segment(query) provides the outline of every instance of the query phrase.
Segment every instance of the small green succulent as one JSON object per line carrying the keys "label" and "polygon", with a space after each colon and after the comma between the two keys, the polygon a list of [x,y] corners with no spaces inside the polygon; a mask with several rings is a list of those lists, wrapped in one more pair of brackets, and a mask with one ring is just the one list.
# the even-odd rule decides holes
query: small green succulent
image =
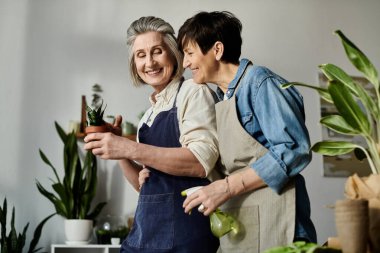
{"label": "small green succulent", "polygon": [[103,116],[107,105],[106,105],[103,110],[103,99],[99,107],[91,108],[90,106],[86,106],[87,117],[88,117],[87,125],[96,126],[100,126],[105,124],[105,121],[103,120]]}

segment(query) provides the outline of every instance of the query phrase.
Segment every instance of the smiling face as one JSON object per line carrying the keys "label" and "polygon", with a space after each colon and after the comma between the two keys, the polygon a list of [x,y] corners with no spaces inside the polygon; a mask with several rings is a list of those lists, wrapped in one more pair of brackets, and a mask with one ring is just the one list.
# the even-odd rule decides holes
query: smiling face
{"label": "smiling face", "polygon": [[203,54],[200,48],[197,43],[193,42],[189,42],[183,48],[184,56],[183,67],[191,70],[193,76],[193,80],[197,83],[207,83],[205,82],[215,83],[215,79],[214,77],[217,72],[218,66],[218,61],[217,61],[213,50],[211,49],[205,54]]}
{"label": "smiling face", "polygon": [[137,73],[142,80],[146,83],[150,85],[158,92],[162,91],[169,83],[172,78],[175,66],[175,61],[169,50],[164,42],[162,35],[158,32],[146,32],[148,33],[141,34],[137,36],[133,45],[133,55]]}

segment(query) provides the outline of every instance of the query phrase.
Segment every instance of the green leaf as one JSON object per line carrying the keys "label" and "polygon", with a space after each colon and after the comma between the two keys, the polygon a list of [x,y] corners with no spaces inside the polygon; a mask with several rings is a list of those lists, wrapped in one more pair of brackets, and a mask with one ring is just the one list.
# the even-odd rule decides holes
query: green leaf
{"label": "green leaf", "polygon": [[322,118],[321,117],[320,123],[326,127],[334,131],[342,134],[351,135],[356,135],[360,134],[360,132],[353,128],[348,124],[347,123],[342,116],[338,115],[330,115]]}
{"label": "green leaf", "polygon": [[379,89],[379,84],[378,75],[377,71],[373,65],[363,52],[352,42],[339,30],[338,30],[334,32],[340,37],[347,56],[351,62],[359,71],[363,73],[366,78],[374,85],[377,90]]}
{"label": "green leaf", "polygon": [[330,82],[328,89],[331,96],[333,100],[335,106],[340,114],[344,119],[350,126],[358,131],[362,134],[367,136],[370,135],[371,130],[371,126],[369,121],[368,121],[367,117],[363,112],[354,99],[349,90],[345,85],[338,81],[334,81],[336,80]]}
{"label": "green leaf", "polygon": [[105,204],[105,202],[99,203],[91,214],[90,211],[91,205],[96,193],[97,177],[97,167],[96,158],[91,152],[87,152],[82,169],[81,158],[81,154],[77,142],[77,138],[73,132],[66,135],[60,126],[56,122],[56,129],[62,140],[64,145],[63,150],[63,165],[64,174],[63,179],[60,179],[55,168],[52,165],[44,153],[40,149],[40,155],[42,160],[51,167],[55,174],[58,182],[53,182],[52,187],[56,194],[48,191],[37,181],[36,185],[40,193],[53,203],[57,214],[69,219],[87,218],[85,216],[93,215],[94,219],[96,215],[98,215]]}
{"label": "green leaf", "polygon": [[281,85],[281,88],[285,89],[290,87],[293,86],[298,86],[310,88],[316,90],[322,98],[326,101],[330,103],[332,103],[332,99],[327,89],[316,86],[314,86],[298,82],[290,82]]}
{"label": "green leaf", "polygon": [[55,121],[55,127],[62,141],[65,143],[67,138],[67,135],[61,126]]}
{"label": "green leaf", "polygon": [[40,156],[43,161],[48,165],[50,166],[48,167],[51,167],[55,175],[58,182],[60,182],[60,179],[55,168],[51,163],[46,156],[42,151],[43,150],[39,149]]}
{"label": "green leaf", "polygon": [[342,141],[322,141],[314,144],[311,148],[312,151],[319,153],[324,155],[333,156],[344,154],[346,154],[352,151],[356,148],[362,148],[362,147],[356,144],[348,142]]}
{"label": "green leaf", "polygon": [[98,203],[95,208],[94,208],[92,212],[88,213],[85,218],[88,219],[94,220],[100,213],[101,211],[107,203],[108,202],[100,202],[102,203]]}
{"label": "green leaf", "polygon": [[31,253],[36,252],[35,249],[41,236],[42,230],[44,225],[51,217],[55,215],[55,213],[53,213],[42,220],[36,228],[33,235],[33,238],[30,243],[28,253]]}
{"label": "green leaf", "polygon": [[323,64],[319,66],[322,71],[325,75],[330,81],[338,81],[347,86],[354,95],[359,98],[369,113],[370,111],[374,118],[379,118],[379,109],[378,107],[366,89],[361,85],[355,83],[351,76],[350,76],[340,68],[332,64]]}
{"label": "green leaf", "polygon": [[350,76],[337,66],[333,64],[321,64],[319,67],[324,74],[328,79],[329,81],[333,81],[334,80],[339,81],[347,86],[356,97],[357,95],[356,86],[351,76]]}

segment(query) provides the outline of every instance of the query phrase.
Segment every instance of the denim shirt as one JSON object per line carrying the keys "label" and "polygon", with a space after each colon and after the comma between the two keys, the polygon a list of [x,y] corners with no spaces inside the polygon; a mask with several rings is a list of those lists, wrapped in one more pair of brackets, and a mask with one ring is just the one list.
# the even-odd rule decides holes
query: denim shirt
{"label": "denim shirt", "polygon": [[229,85],[225,95],[218,87],[217,92],[219,100],[228,99],[232,97],[236,89],[237,112],[240,123],[249,134],[269,150],[266,154],[250,165],[265,183],[279,194],[291,178],[296,178],[296,226],[295,237],[301,237],[316,242],[316,235],[314,227],[310,219],[310,204],[303,177],[299,173],[311,162],[310,141],[308,131],[305,124],[305,116],[302,96],[294,86],[283,90],[280,86],[287,81],[270,70],[264,67],[255,65],[246,59],[242,59],[235,77]]}

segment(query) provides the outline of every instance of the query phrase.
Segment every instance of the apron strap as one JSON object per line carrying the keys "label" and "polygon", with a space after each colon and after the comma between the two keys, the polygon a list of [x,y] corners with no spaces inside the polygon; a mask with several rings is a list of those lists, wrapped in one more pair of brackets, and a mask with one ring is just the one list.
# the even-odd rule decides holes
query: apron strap
{"label": "apron strap", "polygon": [[173,104],[173,107],[172,108],[176,107],[176,102],[178,94],[183,82],[184,82],[184,77],[181,77],[179,85],[177,91]]}
{"label": "apron strap", "polygon": [[[178,94],[183,82],[184,82],[184,77],[181,77],[180,82],[178,87],[177,92],[175,96],[175,97],[172,108],[175,108],[176,106],[176,102]],[[146,121],[146,122],[150,122],[149,121],[153,113],[153,110],[152,110]]]}

